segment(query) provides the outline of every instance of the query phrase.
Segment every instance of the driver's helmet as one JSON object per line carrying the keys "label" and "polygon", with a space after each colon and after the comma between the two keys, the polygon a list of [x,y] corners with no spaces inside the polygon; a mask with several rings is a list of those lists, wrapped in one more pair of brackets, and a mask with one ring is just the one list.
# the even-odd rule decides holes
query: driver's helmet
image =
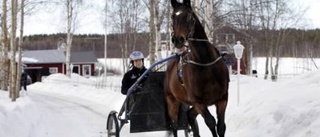
{"label": "driver's helmet", "polygon": [[130,55],[129,59],[130,57],[130,61],[132,61],[140,59],[144,59],[144,56],[142,52],[138,51],[133,51]]}

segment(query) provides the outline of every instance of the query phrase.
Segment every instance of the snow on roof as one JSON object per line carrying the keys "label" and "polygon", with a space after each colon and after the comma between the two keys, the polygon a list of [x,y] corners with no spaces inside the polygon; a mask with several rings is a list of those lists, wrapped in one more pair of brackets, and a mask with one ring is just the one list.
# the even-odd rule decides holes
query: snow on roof
{"label": "snow on roof", "polygon": [[23,51],[22,56],[22,62],[25,63],[64,63],[65,61],[65,56],[63,51],[59,50],[33,50],[29,51]]}

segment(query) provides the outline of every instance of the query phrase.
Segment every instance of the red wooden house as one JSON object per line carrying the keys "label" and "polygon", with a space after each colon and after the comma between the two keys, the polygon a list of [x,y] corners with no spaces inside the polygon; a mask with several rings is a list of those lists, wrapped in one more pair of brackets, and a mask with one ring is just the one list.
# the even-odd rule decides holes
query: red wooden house
{"label": "red wooden house", "polygon": [[[56,73],[61,73],[65,74],[66,72],[66,59],[65,52],[62,50],[30,50],[28,51],[23,51],[22,56],[22,62],[26,65],[25,70],[31,77],[34,83],[36,81],[41,81],[41,77]],[[90,76],[94,74],[95,64],[97,63],[97,59],[93,51],[89,51],[91,52],[71,52],[71,56],[70,61],[71,65],[73,68],[73,73],[78,73],[79,75],[86,76]]]}
{"label": "red wooden house", "polygon": [[217,48],[222,52],[224,52],[228,54],[224,57],[227,59],[227,64],[232,67],[230,69],[234,72],[236,72],[237,68],[237,60],[235,57],[233,48],[237,41],[240,41],[241,43],[245,48],[243,52],[243,54],[240,65],[240,73],[243,74],[250,74],[250,48],[255,40],[254,38],[246,33],[241,31],[236,28],[226,25],[214,31],[215,36],[213,40]]}

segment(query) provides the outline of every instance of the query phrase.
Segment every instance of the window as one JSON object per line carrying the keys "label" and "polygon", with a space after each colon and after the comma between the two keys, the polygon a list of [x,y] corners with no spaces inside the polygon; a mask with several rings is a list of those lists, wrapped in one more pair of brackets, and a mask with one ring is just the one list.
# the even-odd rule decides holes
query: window
{"label": "window", "polygon": [[91,66],[89,65],[83,65],[83,70],[82,68],[83,71],[82,72],[83,76],[91,76]]}
{"label": "window", "polygon": [[50,74],[53,74],[58,73],[58,68],[56,67],[50,67],[49,70]]}
{"label": "window", "polygon": [[75,73],[80,75],[80,65],[73,65],[72,73]]}
{"label": "window", "polygon": [[216,44],[224,43],[233,44],[235,43],[235,34],[228,33],[230,34],[217,34],[216,37]]}
{"label": "window", "polygon": [[226,35],[227,39],[226,37],[226,43],[233,44],[235,43],[235,34],[228,34]]}

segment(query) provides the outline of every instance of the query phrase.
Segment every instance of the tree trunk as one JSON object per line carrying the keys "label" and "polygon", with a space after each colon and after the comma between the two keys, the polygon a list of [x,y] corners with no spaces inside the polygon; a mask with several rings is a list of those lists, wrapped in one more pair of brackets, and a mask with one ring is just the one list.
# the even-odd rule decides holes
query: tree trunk
{"label": "tree trunk", "polygon": [[174,48],[171,41],[172,38],[171,33],[172,32],[170,24],[171,24],[171,20],[170,16],[172,11],[171,5],[169,1],[167,1],[167,10],[168,8],[167,14],[166,16],[168,21],[167,24],[167,28],[166,28],[168,33],[167,38],[168,41],[167,42],[166,48],[167,52],[166,55],[167,57],[172,54],[173,54],[174,51],[173,50]]}
{"label": "tree trunk", "polygon": [[72,74],[71,70],[73,69],[70,68],[71,62],[70,64],[71,52],[72,43],[73,33],[73,20],[74,22],[73,17],[74,8],[73,10],[72,0],[67,0],[67,39],[66,56],[66,76],[71,77],[71,72]]}
{"label": "tree trunk", "polygon": [[211,43],[213,39],[213,34],[210,32],[212,32],[214,23],[213,24],[214,19],[213,16],[214,18],[213,14],[214,10],[213,12],[214,5],[213,7],[213,1],[206,1],[207,5],[206,3],[205,14],[205,15],[209,15],[210,16],[205,16],[205,19],[204,19],[206,23],[205,24],[205,30],[208,37],[208,39]]}
{"label": "tree trunk", "polygon": [[267,55],[265,65],[265,74],[264,79],[267,79],[269,74],[269,66],[268,68],[269,62],[269,58]]}
{"label": "tree trunk", "polygon": [[155,7],[154,14],[155,14],[154,19],[155,38],[156,43],[155,47],[156,45],[155,51],[157,54],[157,61],[162,60],[161,47],[161,34],[160,29],[161,31],[161,25],[159,11],[160,13],[159,8],[159,1],[155,2],[155,4],[154,9]]}
{"label": "tree trunk", "polygon": [[[17,71],[18,69],[17,76],[17,81],[16,85],[17,83],[16,90],[19,91],[20,91],[21,84],[20,80],[21,82],[21,74],[23,67],[22,69],[22,64],[21,60],[22,56],[23,42],[23,36],[24,20],[24,0],[21,0],[20,7],[21,12],[20,17],[20,33],[18,47],[18,52],[19,56],[18,61],[18,67]],[[17,93],[17,97],[21,96],[20,95],[18,91]]]}
{"label": "tree trunk", "polygon": [[16,51],[16,38],[17,20],[17,6],[18,8],[17,0],[12,0],[11,3],[12,1],[11,16],[12,14],[11,23],[11,36],[10,40],[11,56],[11,62],[10,67],[11,71],[10,75],[11,79],[10,84],[10,95],[11,99],[13,102],[16,101],[17,95],[16,85],[17,79],[17,71],[15,55]]}
{"label": "tree trunk", "polygon": [[0,79],[1,83],[1,90],[7,91],[8,90],[9,76],[9,62],[10,64],[8,57],[9,44],[8,35],[7,17],[7,0],[3,0],[2,6],[2,10],[1,23],[2,21],[1,28],[2,33],[1,38],[1,44],[3,48],[1,48],[1,53],[2,57],[1,64],[1,75]]}
{"label": "tree trunk", "polygon": [[156,1],[154,0],[150,0],[150,19],[149,26],[150,30],[149,39],[149,58],[150,64],[153,64],[155,61],[155,54],[156,48],[155,50],[156,44],[156,26],[155,22],[156,14],[155,15],[156,9]]}
{"label": "tree trunk", "polygon": [[276,39],[275,48],[274,47],[275,60],[276,58],[275,63],[274,70],[272,74],[273,78],[272,76],[272,81],[277,81],[278,79],[278,71],[279,65],[280,55],[282,51],[281,49],[283,45],[282,43],[285,37],[286,31],[287,30],[279,30],[278,34],[275,39]]}

